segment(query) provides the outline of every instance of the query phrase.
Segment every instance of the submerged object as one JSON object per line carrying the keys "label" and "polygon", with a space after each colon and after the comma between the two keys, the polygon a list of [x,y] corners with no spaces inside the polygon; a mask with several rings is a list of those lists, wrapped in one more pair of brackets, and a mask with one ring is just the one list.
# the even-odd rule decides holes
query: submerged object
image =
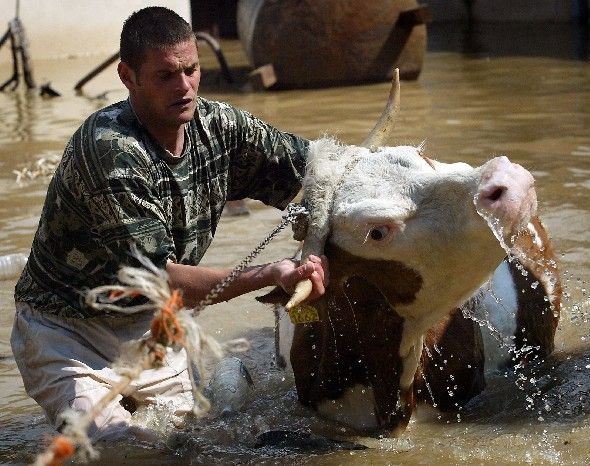
{"label": "submerged object", "polygon": [[216,365],[207,389],[207,394],[211,398],[212,406],[212,414],[215,416],[225,416],[238,411],[243,407],[251,390],[253,383],[251,376],[247,368],[239,358],[235,357],[225,357]]}
{"label": "submerged object", "polygon": [[15,253],[2,256],[0,256],[0,280],[7,280],[11,279],[18,278],[22,271],[25,266],[28,259],[27,255],[20,253]]}
{"label": "submerged object", "polygon": [[40,86],[40,96],[43,97],[47,98],[60,97],[61,95],[60,93],[51,87],[51,83],[48,82]]}
{"label": "submerged object", "polygon": [[272,0],[240,0],[237,11],[238,35],[254,68],[272,65],[276,79],[273,88],[304,88],[386,81],[391,80],[395,68],[399,68],[401,79],[417,79],[422,67],[426,48],[426,23],[429,19],[428,10],[415,0],[373,0],[369,2],[359,2],[355,0],[284,0],[279,2]]}
{"label": "submerged object", "polygon": [[299,453],[316,454],[327,453],[340,450],[363,450],[367,448],[365,445],[341,440],[332,439],[328,437],[306,432],[283,430],[272,430],[260,434],[256,439],[255,448],[272,449],[286,451],[291,451]]}

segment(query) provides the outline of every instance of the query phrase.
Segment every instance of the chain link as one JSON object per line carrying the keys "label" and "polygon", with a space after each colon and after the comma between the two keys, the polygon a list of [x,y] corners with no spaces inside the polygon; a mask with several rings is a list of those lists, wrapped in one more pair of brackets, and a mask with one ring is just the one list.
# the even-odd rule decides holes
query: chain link
{"label": "chain link", "polygon": [[274,228],[268,236],[247,256],[233,269],[231,273],[220,282],[212,288],[210,292],[193,308],[193,313],[197,314],[206,307],[212,304],[222,291],[228,287],[244,270],[253,260],[276,236],[280,232],[288,225],[297,221],[301,216],[305,216],[309,214],[306,208],[300,204],[290,203],[287,209],[287,213],[283,216],[280,224]]}

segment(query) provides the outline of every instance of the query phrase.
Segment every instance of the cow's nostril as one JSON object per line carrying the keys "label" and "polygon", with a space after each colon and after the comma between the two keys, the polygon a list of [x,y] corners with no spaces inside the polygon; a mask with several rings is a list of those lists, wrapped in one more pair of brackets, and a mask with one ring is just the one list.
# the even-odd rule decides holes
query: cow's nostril
{"label": "cow's nostril", "polygon": [[495,189],[486,197],[493,202],[499,200],[502,196],[506,189],[507,188],[501,187],[499,187]]}

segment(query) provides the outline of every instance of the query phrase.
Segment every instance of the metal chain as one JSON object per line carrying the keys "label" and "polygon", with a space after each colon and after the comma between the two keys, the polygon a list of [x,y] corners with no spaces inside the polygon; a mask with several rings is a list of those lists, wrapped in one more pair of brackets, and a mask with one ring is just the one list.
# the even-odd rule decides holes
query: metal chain
{"label": "metal chain", "polygon": [[278,233],[284,229],[287,225],[296,221],[298,217],[309,214],[307,210],[303,205],[292,203],[287,207],[287,214],[284,215],[280,224],[274,228],[268,236],[247,256],[233,269],[231,273],[220,282],[212,288],[210,292],[196,305],[192,312],[196,314],[203,310],[207,306],[211,305],[221,292],[229,286],[244,270],[252,261],[274,238]]}

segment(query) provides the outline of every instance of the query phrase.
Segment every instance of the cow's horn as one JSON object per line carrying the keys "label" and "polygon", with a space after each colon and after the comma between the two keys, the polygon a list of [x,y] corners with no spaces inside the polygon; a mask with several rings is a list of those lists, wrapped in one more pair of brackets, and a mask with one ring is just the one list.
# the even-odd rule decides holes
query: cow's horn
{"label": "cow's horn", "polygon": [[[382,145],[389,137],[394,125],[395,119],[399,111],[400,103],[400,92],[399,69],[395,68],[387,105],[376,124],[362,144],[363,147],[374,149]],[[306,262],[310,254],[319,255],[323,254],[323,247],[329,231],[329,223],[327,207],[332,201],[328,201],[324,206],[320,201],[318,208],[310,206],[310,219],[307,236],[304,242],[302,253],[302,263]],[[303,302],[310,294],[313,288],[312,283],[308,278],[297,283],[295,290],[289,301],[286,305],[286,309],[289,310]],[[320,196],[328,196],[332,197],[335,193],[328,190],[320,189]]]}
{"label": "cow's horn", "polygon": [[361,145],[363,147],[369,148],[373,150],[383,145],[383,144],[389,137],[394,125],[395,120],[399,112],[400,104],[400,89],[399,70],[397,67],[394,71],[388,101],[386,106],[378,121],[365,140]]}

